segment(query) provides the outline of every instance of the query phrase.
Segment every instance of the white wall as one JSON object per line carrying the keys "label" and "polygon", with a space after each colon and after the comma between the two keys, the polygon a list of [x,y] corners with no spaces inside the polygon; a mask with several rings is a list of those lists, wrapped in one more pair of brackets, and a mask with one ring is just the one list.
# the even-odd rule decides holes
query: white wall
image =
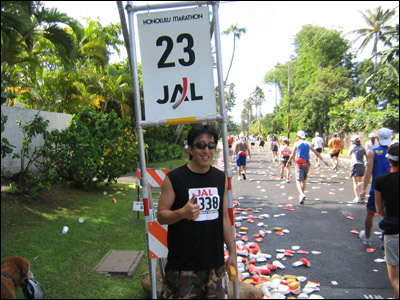
{"label": "white wall", "polygon": [[[1,159],[1,166],[2,172],[10,172],[14,174],[19,172],[21,167],[20,164],[20,159],[11,159],[14,153],[20,153],[22,147],[23,135],[22,131],[16,123],[17,120],[21,120],[21,124],[25,125],[27,123],[33,120],[38,113],[44,120],[48,120],[50,121],[46,130],[50,132],[51,130],[56,129],[61,130],[67,127],[72,118],[72,115],[43,111],[11,107],[5,106],[1,106],[1,114],[8,116],[8,120],[5,124],[5,129],[1,134],[1,138],[7,138],[10,144],[15,146],[12,153],[8,154],[6,157]],[[41,135],[33,138],[31,147],[32,151],[37,147],[43,146],[43,138]],[[25,160],[25,165],[27,162],[25,158]]]}

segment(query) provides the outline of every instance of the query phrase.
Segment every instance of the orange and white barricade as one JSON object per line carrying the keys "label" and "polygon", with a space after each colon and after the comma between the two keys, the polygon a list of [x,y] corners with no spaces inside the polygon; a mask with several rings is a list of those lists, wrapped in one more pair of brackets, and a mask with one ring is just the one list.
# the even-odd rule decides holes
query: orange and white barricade
{"label": "orange and white barricade", "polygon": [[167,258],[168,253],[167,234],[167,225],[160,225],[157,221],[153,221],[148,223],[149,243],[149,258],[154,259]]}
{"label": "orange and white barricade", "polygon": [[[170,172],[170,170],[160,169],[155,169],[147,168],[147,177],[150,188],[161,188],[166,175]],[[142,173],[140,169],[141,168],[137,168],[136,177],[136,189],[135,198],[133,204],[133,212],[132,223],[135,224],[135,210],[137,213],[137,218],[139,218],[139,212],[144,210],[144,202],[140,198],[140,180],[142,177]],[[154,203],[153,204],[155,212],[158,207],[158,202]]]}

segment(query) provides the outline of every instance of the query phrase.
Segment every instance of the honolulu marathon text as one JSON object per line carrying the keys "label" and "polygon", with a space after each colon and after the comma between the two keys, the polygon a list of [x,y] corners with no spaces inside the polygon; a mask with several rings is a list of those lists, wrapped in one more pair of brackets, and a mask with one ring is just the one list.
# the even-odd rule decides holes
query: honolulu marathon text
{"label": "honolulu marathon text", "polygon": [[143,25],[147,25],[158,24],[175,22],[188,21],[194,20],[203,19],[203,14],[201,13],[199,14],[193,14],[177,16],[169,17],[158,18],[154,18],[144,19],[143,21]]}

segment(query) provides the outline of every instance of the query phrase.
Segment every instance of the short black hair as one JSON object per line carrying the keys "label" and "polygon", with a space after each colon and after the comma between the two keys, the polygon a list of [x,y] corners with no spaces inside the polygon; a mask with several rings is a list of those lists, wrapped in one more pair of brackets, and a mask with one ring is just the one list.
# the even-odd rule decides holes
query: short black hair
{"label": "short black hair", "polygon": [[[396,157],[396,156],[399,157],[399,144],[397,143],[391,144],[388,150],[388,154],[389,154]],[[399,165],[399,161],[396,161],[389,159],[393,167],[398,167]]]}
{"label": "short black hair", "polygon": [[[218,140],[218,134],[214,126],[210,125],[195,124],[191,129],[188,134],[187,138],[188,144],[188,146],[193,146],[195,139],[203,134],[207,134],[213,137],[214,137],[214,141],[217,146]],[[192,157],[189,153],[189,158],[191,161]]]}

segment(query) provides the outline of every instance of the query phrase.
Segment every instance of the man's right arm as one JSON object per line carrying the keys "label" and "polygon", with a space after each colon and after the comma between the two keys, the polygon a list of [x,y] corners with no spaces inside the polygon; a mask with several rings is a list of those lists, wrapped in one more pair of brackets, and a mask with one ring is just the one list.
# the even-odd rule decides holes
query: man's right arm
{"label": "man's right arm", "polygon": [[175,210],[170,210],[175,200],[175,193],[172,186],[171,181],[167,175],[163,184],[161,193],[160,198],[158,204],[158,210],[157,219],[160,224],[164,224],[171,225],[176,223],[184,219],[193,220],[197,219],[200,213],[200,207],[198,204],[194,204],[195,196],[190,199],[185,206],[179,209]]}

